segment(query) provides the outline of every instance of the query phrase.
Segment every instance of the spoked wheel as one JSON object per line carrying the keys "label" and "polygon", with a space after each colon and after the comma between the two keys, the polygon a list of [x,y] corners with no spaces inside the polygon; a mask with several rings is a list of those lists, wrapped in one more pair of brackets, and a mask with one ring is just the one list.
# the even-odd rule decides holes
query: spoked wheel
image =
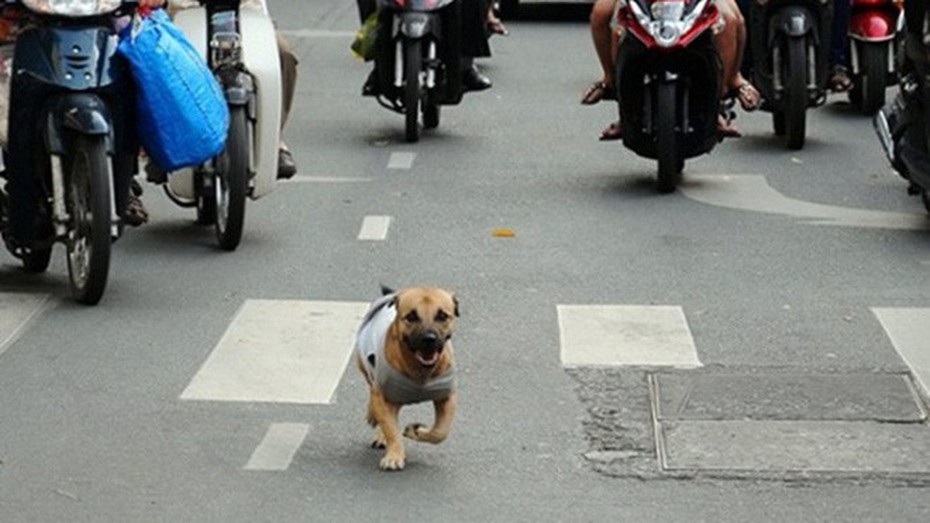
{"label": "spoked wheel", "polygon": [[224,151],[217,160],[214,182],[215,229],[219,246],[225,250],[235,250],[240,242],[244,225],[245,207],[248,188],[249,170],[249,155],[248,124],[244,106],[230,107],[230,125]]}
{"label": "spoked wheel", "polygon": [[806,42],[805,38],[789,38],[787,42],[788,53],[785,74],[787,89],[787,102],[785,106],[785,126],[787,137],[787,148],[794,150],[798,150],[804,147],[806,129],[806,112],[808,103],[807,82],[807,65]]}
{"label": "spoked wheel", "polygon": [[658,191],[664,193],[673,192],[680,181],[684,161],[678,149],[675,127],[676,123],[676,83],[661,81],[658,85],[657,101],[655,109],[656,113],[656,134],[658,157]]}
{"label": "spoked wheel", "polygon": [[421,42],[417,40],[404,40],[404,86],[403,97],[405,113],[405,138],[407,142],[413,143],[419,141],[419,116],[422,87],[420,80],[422,64],[422,57]]}
{"label": "spoked wheel", "polygon": [[90,305],[98,303],[102,296],[107,282],[111,251],[110,177],[109,161],[103,136],[82,136],[77,137],[70,159],[70,168],[68,172],[66,205],[70,220],[66,245],[72,296],[78,302]]}

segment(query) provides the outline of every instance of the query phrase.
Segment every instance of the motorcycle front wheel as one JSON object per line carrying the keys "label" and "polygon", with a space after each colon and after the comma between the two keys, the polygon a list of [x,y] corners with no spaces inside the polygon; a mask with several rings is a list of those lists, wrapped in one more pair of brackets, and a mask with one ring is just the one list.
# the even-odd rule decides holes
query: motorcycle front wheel
{"label": "motorcycle front wheel", "polygon": [[804,38],[788,38],[787,43],[787,63],[783,77],[787,79],[786,84],[787,100],[785,106],[785,129],[787,137],[787,147],[795,151],[803,148],[805,142],[806,128],[806,114],[808,102],[807,83],[808,76],[807,72],[808,68],[806,48],[807,43]]}
{"label": "motorcycle front wheel", "polygon": [[[857,92],[858,105],[861,112],[867,115],[872,115],[880,109],[885,103],[885,93],[888,81],[888,42],[879,42],[877,43],[860,43],[861,73],[856,80],[854,88]],[[853,98],[852,91],[849,96]]]}
{"label": "motorcycle front wheel", "polygon": [[420,75],[422,64],[422,57],[421,42],[417,40],[404,40],[404,85],[403,98],[405,113],[405,138],[407,142],[412,143],[419,141],[419,119],[421,92]]}
{"label": "motorcycle front wheel", "polygon": [[680,181],[683,164],[683,160],[678,149],[675,129],[677,104],[676,99],[676,83],[662,81],[658,83],[656,104],[654,109],[656,113],[656,139],[658,167],[658,190],[662,193],[668,193],[673,192]]}
{"label": "motorcycle front wheel", "polygon": [[215,231],[220,248],[230,251],[235,250],[240,242],[244,224],[245,209],[249,177],[249,154],[248,123],[245,106],[230,107],[230,124],[224,151],[218,159],[214,182]]}
{"label": "motorcycle front wheel", "polygon": [[107,282],[111,251],[111,198],[109,161],[103,136],[80,135],[76,139],[70,155],[70,167],[67,172],[67,210],[71,220],[68,227],[66,246],[71,292],[75,300],[83,304],[94,305],[101,299]]}

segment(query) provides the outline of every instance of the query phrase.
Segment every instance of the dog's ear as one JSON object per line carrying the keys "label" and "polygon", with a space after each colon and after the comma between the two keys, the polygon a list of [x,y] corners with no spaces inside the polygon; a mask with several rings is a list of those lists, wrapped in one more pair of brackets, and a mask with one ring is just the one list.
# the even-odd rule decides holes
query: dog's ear
{"label": "dog's ear", "polygon": [[457,296],[454,294],[451,295],[454,306],[454,316],[459,318],[460,314],[459,307],[459,302]]}
{"label": "dog's ear", "polygon": [[380,284],[380,286],[381,292],[383,296],[386,295],[391,294],[395,292],[395,290],[382,284]]}

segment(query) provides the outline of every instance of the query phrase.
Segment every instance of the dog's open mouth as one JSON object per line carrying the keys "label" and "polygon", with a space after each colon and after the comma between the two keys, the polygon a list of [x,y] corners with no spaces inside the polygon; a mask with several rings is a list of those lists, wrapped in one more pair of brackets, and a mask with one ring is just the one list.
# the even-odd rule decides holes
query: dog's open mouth
{"label": "dog's open mouth", "polygon": [[425,366],[433,366],[438,362],[440,355],[440,351],[435,351],[427,353],[417,351],[415,353],[415,357],[419,363]]}

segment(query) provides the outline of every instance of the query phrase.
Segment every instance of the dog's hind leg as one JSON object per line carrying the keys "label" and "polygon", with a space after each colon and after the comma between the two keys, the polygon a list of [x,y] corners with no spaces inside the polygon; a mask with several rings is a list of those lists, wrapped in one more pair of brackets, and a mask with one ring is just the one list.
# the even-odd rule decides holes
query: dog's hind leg
{"label": "dog's hind leg", "polygon": [[404,436],[413,440],[430,443],[437,444],[445,440],[450,431],[457,404],[456,394],[452,393],[447,399],[434,401],[435,415],[434,426],[427,430],[422,424],[414,423],[407,426],[404,431]]}

